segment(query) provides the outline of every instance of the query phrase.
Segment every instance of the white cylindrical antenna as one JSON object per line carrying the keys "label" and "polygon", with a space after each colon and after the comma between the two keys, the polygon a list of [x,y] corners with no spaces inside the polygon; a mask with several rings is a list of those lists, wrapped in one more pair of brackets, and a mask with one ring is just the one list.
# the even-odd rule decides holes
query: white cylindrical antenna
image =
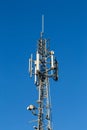
{"label": "white cylindrical antenna", "polygon": [[35,62],[35,74],[34,81],[35,85],[37,81],[37,77],[36,72],[37,74],[36,69],[36,60]]}
{"label": "white cylindrical antenna", "polygon": [[51,51],[51,67],[53,70],[54,66],[54,51]]}
{"label": "white cylindrical antenna", "polygon": [[51,55],[51,68],[54,68],[53,57],[53,55]]}
{"label": "white cylindrical antenna", "polygon": [[36,57],[36,70],[38,73],[39,69],[39,54],[37,50]]}

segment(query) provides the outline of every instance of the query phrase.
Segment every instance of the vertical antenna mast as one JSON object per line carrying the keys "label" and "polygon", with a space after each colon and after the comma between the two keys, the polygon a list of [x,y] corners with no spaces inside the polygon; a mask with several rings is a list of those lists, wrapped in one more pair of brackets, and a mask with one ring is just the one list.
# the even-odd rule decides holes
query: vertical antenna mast
{"label": "vertical antenna mast", "polygon": [[44,15],[42,15],[42,33],[44,33]]}
{"label": "vertical antenna mast", "polygon": [[42,26],[41,37],[43,36],[44,32],[44,15],[42,15]]}
{"label": "vertical antenna mast", "polygon": [[31,111],[33,115],[37,117],[37,123],[35,127],[34,125],[34,129],[37,130],[52,130],[52,126],[51,113],[51,105],[50,94],[50,90],[49,79],[52,78],[56,81],[58,80],[58,64],[56,59],[54,55],[54,51],[50,51],[49,47],[48,49],[48,44],[49,44],[47,39],[43,38],[44,28],[44,15],[42,15],[42,30],[40,38],[38,41],[38,44],[36,54],[36,60],[33,60],[32,58],[32,54],[31,57],[29,60],[29,68],[30,76],[31,78],[33,74],[35,78],[34,77],[34,82],[37,88],[38,92],[38,94],[37,107],[33,105],[29,105],[26,109]]}

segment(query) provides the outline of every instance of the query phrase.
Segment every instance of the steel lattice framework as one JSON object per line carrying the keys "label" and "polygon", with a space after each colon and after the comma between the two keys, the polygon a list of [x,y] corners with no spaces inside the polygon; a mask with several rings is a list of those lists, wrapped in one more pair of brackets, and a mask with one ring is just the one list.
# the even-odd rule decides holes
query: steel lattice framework
{"label": "steel lattice framework", "polygon": [[29,105],[26,109],[32,111],[33,115],[37,116],[37,125],[33,127],[35,128],[33,129],[40,130],[52,130],[51,112],[51,106],[50,91],[49,78],[53,78],[56,82],[58,79],[58,63],[54,55],[54,51],[50,51],[50,44],[49,40],[44,38],[43,36],[44,32],[44,16],[42,16],[42,31],[40,35],[40,39],[38,40],[37,47],[36,56],[36,60],[33,60],[33,56],[31,53],[31,56],[29,60],[29,68],[30,76],[31,78],[33,74],[34,76],[34,82],[37,87],[38,93],[38,99],[37,101],[38,107],[37,107],[33,105]]}

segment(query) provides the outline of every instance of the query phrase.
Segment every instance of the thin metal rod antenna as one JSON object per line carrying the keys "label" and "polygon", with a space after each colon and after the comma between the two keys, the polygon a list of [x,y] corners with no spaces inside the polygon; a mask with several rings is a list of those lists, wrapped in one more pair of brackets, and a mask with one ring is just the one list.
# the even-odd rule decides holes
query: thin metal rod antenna
{"label": "thin metal rod antenna", "polygon": [[40,35],[41,39],[43,37],[44,31],[44,15],[42,15],[42,29]]}
{"label": "thin metal rod antenna", "polygon": [[44,15],[42,15],[42,35],[44,32]]}

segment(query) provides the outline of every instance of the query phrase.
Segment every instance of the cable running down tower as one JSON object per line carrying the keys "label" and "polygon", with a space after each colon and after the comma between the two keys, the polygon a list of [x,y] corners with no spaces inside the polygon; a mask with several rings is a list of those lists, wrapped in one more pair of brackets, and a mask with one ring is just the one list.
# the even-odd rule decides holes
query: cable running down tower
{"label": "cable running down tower", "polygon": [[40,35],[40,37],[37,44],[36,59],[37,60],[33,60],[33,56],[31,53],[31,56],[29,60],[29,70],[30,76],[31,78],[33,74],[34,76],[34,84],[36,85],[38,92],[38,98],[37,102],[38,106],[37,107],[33,105],[29,105],[26,109],[31,111],[33,115],[37,117],[37,123],[35,127],[34,125],[34,129],[37,130],[52,130],[51,113],[51,107],[50,92],[49,79],[52,78],[56,81],[58,80],[58,63],[54,55],[54,51],[50,51],[49,40],[44,38],[43,36],[44,34],[44,15],[42,15],[42,31]]}

